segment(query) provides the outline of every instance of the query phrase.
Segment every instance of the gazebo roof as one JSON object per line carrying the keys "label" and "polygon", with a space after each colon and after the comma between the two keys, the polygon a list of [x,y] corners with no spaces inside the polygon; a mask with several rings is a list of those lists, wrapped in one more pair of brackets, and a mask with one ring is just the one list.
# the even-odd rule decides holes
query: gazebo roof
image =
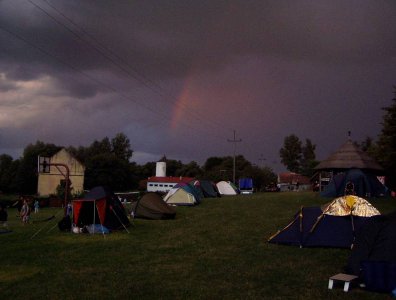
{"label": "gazebo roof", "polygon": [[350,139],[340,147],[337,151],[332,154],[326,159],[319,163],[320,164],[314,168],[317,170],[326,170],[347,169],[351,169],[353,168],[370,170],[375,171],[382,171],[383,169],[379,164],[366,153],[357,147]]}

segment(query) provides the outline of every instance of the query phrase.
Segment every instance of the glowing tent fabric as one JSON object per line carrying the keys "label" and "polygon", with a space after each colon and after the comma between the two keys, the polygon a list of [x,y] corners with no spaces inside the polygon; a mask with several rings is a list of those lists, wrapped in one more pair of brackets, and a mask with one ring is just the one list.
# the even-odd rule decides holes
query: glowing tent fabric
{"label": "glowing tent fabric", "polygon": [[351,195],[346,195],[348,196],[343,196],[335,199],[324,208],[323,213],[328,215],[339,216],[348,216],[352,214],[354,216],[367,217],[371,217],[376,215],[380,215],[380,212],[370,203],[366,200],[357,196]]}

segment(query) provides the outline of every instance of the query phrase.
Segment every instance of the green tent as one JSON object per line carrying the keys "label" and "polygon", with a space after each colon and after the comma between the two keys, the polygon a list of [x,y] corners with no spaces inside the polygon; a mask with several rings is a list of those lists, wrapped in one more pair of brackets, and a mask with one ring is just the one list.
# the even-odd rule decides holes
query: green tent
{"label": "green tent", "polygon": [[154,192],[150,192],[141,197],[138,201],[132,203],[132,211],[135,218],[140,218],[156,220],[173,219],[175,218],[176,212],[173,208],[166,203],[164,201],[160,195]]}

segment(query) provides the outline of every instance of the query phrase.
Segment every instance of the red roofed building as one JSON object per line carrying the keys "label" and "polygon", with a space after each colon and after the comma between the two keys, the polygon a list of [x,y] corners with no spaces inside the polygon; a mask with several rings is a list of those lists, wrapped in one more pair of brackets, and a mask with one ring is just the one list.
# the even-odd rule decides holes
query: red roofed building
{"label": "red roofed building", "polygon": [[282,173],[278,173],[278,188],[282,191],[303,190],[307,190],[311,189],[311,183],[309,178],[303,175],[291,172],[286,172]]}
{"label": "red roofed building", "polygon": [[164,177],[152,176],[154,177],[149,177],[147,181],[147,191],[150,192],[159,192],[166,193],[176,185],[176,184],[181,183],[188,183],[195,179],[191,177]]}
{"label": "red roofed building", "polygon": [[173,188],[176,184],[183,183],[190,183],[195,178],[189,177],[181,177],[183,176],[178,177],[166,176],[166,157],[164,156],[161,160],[156,163],[156,176],[149,177],[147,180],[147,192],[155,192],[166,193]]}

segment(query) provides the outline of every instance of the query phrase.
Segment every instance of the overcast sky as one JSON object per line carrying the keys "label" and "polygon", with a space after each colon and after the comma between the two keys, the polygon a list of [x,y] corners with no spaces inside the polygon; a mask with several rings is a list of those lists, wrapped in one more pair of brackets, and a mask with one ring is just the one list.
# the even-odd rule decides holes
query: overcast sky
{"label": "overcast sky", "polygon": [[[123,132],[129,137],[134,154],[132,159],[140,164],[158,160],[164,155],[171,159],[202,164],[208,157],[233,155],[235,150],[257,165],[265,164],[277,171],[285,169],[280,162],[279,151],[286,136],[295,134],[304,142],[307,137],[317,146],[317,159],[323,160],[347,140],[347,131],[352,131],[352,140],[361,141],[368,136],[376,139],[380,131],[384,111],[380,108],[391,105],[396,83],[396,1],[367,0],[345,1],[280,1],[250,0],[231,1],[203,0],[144,1],[72,0],[0,0],[0,152],[19,158],[27,145],[38,140],[63,146],[88,146],[94,141]],[[241,142],[233,143],[234,129]]]}

